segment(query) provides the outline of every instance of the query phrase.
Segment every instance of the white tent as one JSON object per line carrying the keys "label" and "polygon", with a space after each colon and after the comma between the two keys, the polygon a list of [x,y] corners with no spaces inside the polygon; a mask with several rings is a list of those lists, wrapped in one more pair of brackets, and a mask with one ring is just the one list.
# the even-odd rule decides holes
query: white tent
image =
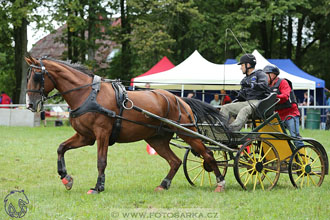
{"label": "white tent", "polygon": [[[208,61],[201,56],[197,50],[180,64],[170,70],[151,75],[140,77],[134,79],[134,86],[144,87],[145,83],[148,82],[152,84],[152,88],[175,89],[186,90],[218,90],[220,89],[231,90],[240,88],[240,82],[244,76],[238,64],[230,64],[226,65],[222,64],[215,64]],[[294,89],[315,89],[315,82],[299,77],[290,74],[282,70],[280,70],[281,77],[286,78],[292,81]],[[256,68],[262,69],[265,65],[270,64],[256,49],[253,53],[255,55],[257,62]]]}

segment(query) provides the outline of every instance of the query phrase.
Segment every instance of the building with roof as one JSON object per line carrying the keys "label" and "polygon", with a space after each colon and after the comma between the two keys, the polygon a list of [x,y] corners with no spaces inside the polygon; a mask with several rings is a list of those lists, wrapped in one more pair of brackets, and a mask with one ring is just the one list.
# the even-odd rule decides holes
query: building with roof
{"label": "building with roof", "polygon": [[[62,37],[65,36],[65,32],[68,26],[65,24],[52,33],[44,37],[34,44],[32,48],[29,52],[33,57],[39,58],[43,56],[48,56],[57,59],[63,60],[67,59],[66,53],[67,55],[68,47],[61,40]],[[96,44],[100,44],[101,45],[95,53],[95,57],[94,58],[97,63],[97,65],[100,69],[107,68],[111,60],[114,56],[119,50],[120,46],[116,42],[109,40],[96,40]],[[118,19],[111,23],[112,26],[120,25],[120,19]],[[105,27],[101,27],[101,31],[105,31]],[[88,33],[86,30],[85,34],[87,40]],[[86,59],[89,57],[86,51]]]}

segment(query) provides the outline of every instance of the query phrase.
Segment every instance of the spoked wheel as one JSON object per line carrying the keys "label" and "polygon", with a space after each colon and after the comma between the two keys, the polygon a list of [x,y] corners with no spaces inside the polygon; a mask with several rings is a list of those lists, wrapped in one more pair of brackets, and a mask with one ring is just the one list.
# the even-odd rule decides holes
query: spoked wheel
{"label": "spoked wheel", "polygon": [[315,147],[310,145],[306,145],[296,149],[293,153],[290,159],[288,170],[290,179],[293,186],[301,188],[313,186],[320,186],[324,180],[325,172],[325,162],[319,149]]}
{"label": "spoked wheel", "polygon": [[241,147],[237,154],[235,158],[234,167],[234,173],[236,179],[243,189],[248,190],[254,190],[260,188],[263,190],[269,190],[273,188],[276,184],[279,178],[280,172],[280,159],[277,151],[273,145],[268,141],[264,139],[258,138],[259,139],[254,139],[247,142]]}
{"label": "spoked wheel", "polygon": [[[214,186],[216,182],[215,177],[213,171],[209,165],[205,163],[203,157],[194,153],[191,149],[187,149],[184,156],[183,165],[184,173],[186,178],[191,185],[197,185],[202,186],[208,184],[211,186]],[[228,156],[226,152],[217,150],[212,150],[213,154],[214,157],[217,162],[220,171],[223,176],[225,176],[227,171],[228,165]]]}

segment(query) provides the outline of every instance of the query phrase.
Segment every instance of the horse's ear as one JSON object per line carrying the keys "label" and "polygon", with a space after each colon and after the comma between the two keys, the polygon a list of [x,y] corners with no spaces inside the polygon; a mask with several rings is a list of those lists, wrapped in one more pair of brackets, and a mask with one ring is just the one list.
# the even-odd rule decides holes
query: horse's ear
{"label": "horse's ear", "polygon": [[25,57],[25,61],[26,61],[28,65],[35,64],[37,64],[37,60],[34,58],[28,53]]}

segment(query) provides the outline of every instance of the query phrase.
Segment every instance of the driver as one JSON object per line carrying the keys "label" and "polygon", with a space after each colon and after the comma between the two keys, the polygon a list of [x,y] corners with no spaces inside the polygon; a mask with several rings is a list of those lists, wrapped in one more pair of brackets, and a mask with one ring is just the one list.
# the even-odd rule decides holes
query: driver
{"label": "driver", "polygon": [[220,111],[228,120],[232,116],[236,116],[236,119],[229,125],[229,129],[233,131],[239,131],[244,125],[250,116],[251,116],[259,101],[265,98],[269,95],[268,80],[267,76],[264,71],[259,69],[255,71],[256,59],[253,54],[244,54],[240,59],[239,65],[241,65],[241,70],[245,76],[240,83],[241,84],[241,88],[237,96],[237,101],[232,103],[227,104],[222,106]]}

